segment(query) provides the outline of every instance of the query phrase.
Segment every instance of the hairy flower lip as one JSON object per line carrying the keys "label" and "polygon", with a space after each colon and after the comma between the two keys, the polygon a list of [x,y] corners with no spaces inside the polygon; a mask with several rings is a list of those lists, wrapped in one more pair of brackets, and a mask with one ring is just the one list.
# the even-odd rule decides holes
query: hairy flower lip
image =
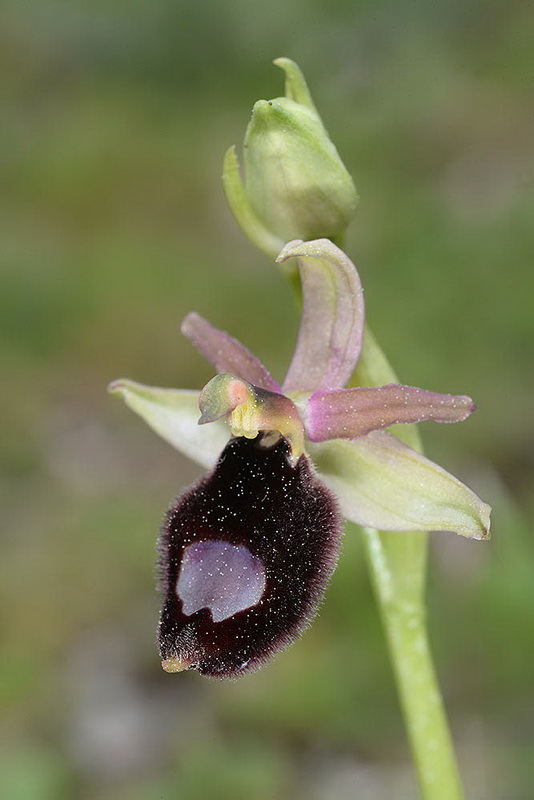
{"label": "hairy flower lip", "polygon": [[263,435],[255,439],[231,438],[211,471],[174,500],[165,517],[158,544],[160,584],[163,600],[158,631],[158,645],[164,669],[175,671],[191,668],[206,676],[216,678],[234,678],[257,669],[296,639],[314,617],[337,562],[342,534],[342,518],[334,497],[316,475],[311,459],[304,453],[294,464],[290,458],[290,446],[283,436],[264,442],[270,437]]}

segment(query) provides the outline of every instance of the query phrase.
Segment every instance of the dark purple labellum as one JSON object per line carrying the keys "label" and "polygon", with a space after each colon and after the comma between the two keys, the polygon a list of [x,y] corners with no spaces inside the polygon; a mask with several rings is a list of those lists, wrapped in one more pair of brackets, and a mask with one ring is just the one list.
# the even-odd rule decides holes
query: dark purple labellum
{"label": "dark purple labellum", "polygon": [[342,527],[340,516],[330,492],[317,479],[307,455],[302,455],[296,464],[291,464],[289,443],[282,437],[267,447],[268,438],[261,434],[256,439],[236,438],[229,441],[213,472],[176,499],[168,511],[159,542],[161,579],[164,598],[158,633],[160,655],[170,671],[193,668],[205,675],[222,678],[235,677],[259,667],[278,651],[292,642],[314,616],[337,560]]}

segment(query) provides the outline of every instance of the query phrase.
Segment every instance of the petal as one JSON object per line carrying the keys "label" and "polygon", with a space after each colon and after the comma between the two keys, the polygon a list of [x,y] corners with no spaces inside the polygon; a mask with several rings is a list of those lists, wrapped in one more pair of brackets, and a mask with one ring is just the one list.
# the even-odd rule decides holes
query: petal
{"label": "petal", "polygon": [[261,435],[256,439],[236,438],[229,442],[212,472],[175,500],[168,511],[159,542],[161,583],[164,596],[158,635],[159,647],[164,670],[174,672],[189,668],[216,678],[234,678],[256,669],[297,638],[315,614],[336,563],[342,531],[342,520],[332,495],[317,478],[309,458],[304,454],[294,465],[289,458],[289,445],[282,437],[268,447]]}
{"label": "petal", "polygon": [[213,467],[229,438],[229,430],[224,422],[216,422],[208,426],[199,426],[198,392],[192,391],[146,386],[127,379],[120,379],[110,384],[109,391],[120,395],[131,409],[141,416],[152,429],[179,451],[196,462],[207,468]]}
{"label": "petal", "polygon": [[306,428],[311,441],[320,442],[328,439],[343,438],[351,439],[363,436],[371,431],[385,428],[398,423],[416,423],[426,420],[441,422],[456,422],[465,420],[475,408],[470,397],[436,393],[413,387],[395,384],[390,384],[377,388],[356,388],[327,392],[315,393],[308,401],[306,416]]}
{"label": "petal", "polygon": [[182,323],[181,332],[188,337],[199,351],[215,368],[220,373],[230,373],[261,388],[280,393],[280,387],[259,359],[237,340],[224,331],[216,328],[198,314],[192,312],[185,317]]}
{"label": "petal", "polygon": [[381,431],[375,431],[362,438],[351,441],[337,440],[310,446],[310,451],[324,482],[338,496],[342,512],[348,519],[363,526],[392,531],[431,530],[449,530],[471,538],[488,539],[490,507],[481,501],[475,493],[446,471],[399,441],[394,435]]}
{"label": "petal", "polygon": [[283,262],[292,257],[298,257],[303,289],[303,310],[297,344],[290,367],[283,386],[284,391],[295,391],[312,392],[339,389],[348,381],[358,360],[362,343],[364,323],[364,308],[363,291],[357,271],[346,255],[327,238],[309,242],[293,241],[286,245],[278,257],[277,262]]}

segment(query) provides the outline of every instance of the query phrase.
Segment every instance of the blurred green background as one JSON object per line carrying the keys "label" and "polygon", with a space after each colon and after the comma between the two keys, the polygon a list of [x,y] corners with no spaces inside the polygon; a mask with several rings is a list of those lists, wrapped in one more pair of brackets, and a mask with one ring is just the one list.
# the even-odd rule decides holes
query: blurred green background
{"label": "blurred green background", "polygon": [[194,309],[246,342],[281,377],[292,349],[298,320],[288,290],[278,272],[244,240],[225,204],[220,179],[222,156],[232,142],[240,145],[253,101],[282,94],[283,75],[270,60],[285,54],[301,64],[330,133],[357,182],[362,201],[347,247],[363,276],[370,323],[405,383],[472,395],[480,408],[470,421],[458,426],[422,426],[427,452],[494,504],[493,540],[486,544],[433,534],[428,591],[433,647],[470,799],[524,800],[534,793],[534,596],[532,371],[534,360],[532,43],[534,14],[530,3],[331,0],[200,2],[196,0],[4,0],[0,14],[1,164],[1,413],[2,509],[0,602],[2,611],[0,796],[14,800],[168,800],[345,800],[412,800],[417,794],[386,651],[363,560],[358,530],[347,530],[343,557],[319,618],[302,639],[267,668],[235,683],[208,682],[195,674],[163,674],[153,642],[159,602],[154,586],[155,539],[163,511],[173,496],[199,472],[156,437],[104,387],[119,376],[159,385],[201,387],[212,371],[179,334],[180,319]]}

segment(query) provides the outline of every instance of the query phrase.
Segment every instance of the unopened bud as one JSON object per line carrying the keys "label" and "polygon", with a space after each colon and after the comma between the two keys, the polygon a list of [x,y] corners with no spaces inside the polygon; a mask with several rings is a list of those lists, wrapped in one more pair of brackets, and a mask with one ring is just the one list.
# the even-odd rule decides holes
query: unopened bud
{"label": "unopened bud", "polygon": [[269,101],[259,100],[254,106],[244,143],[244,185],[241,180],[235,147],[229,150],[225,158],[224,181],[227,198],[237,220],[246,235],[261,249],[274,257],[286,242],[296,238],[306,240],[321,238],[336,239],[343,234],[355,212],[358,196],[353,182],[328,135],[312,101],[303,76],[296,64],[288,59],[278,59],[274,62],[286,72],[286,96]]}

